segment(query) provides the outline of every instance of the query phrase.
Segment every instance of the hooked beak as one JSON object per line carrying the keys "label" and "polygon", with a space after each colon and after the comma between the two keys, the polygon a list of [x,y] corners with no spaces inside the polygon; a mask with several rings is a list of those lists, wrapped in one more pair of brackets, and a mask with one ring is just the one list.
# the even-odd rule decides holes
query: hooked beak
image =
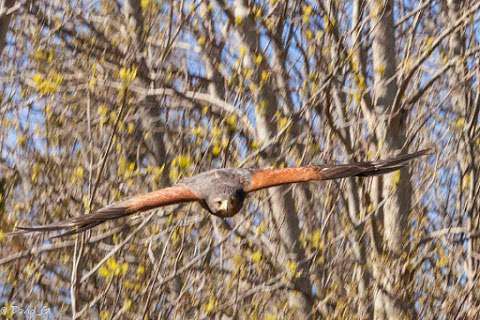
{"label": "hooked beak", "polygon": [[228,211],[228,205],[229,201],[226,199],[227,200],[223,200],[220,205],[219,209],[223,211]]}

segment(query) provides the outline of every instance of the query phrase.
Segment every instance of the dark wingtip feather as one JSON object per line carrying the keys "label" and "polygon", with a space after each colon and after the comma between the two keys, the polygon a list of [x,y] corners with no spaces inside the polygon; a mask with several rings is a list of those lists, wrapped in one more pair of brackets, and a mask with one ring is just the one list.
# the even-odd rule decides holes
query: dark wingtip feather
{"label": "dark wingtip feather", "polygon": [[433,153],[431,149],[425,149],[419,151],[407,154],[402,154],[389,159],[366,162],[361,162],[339,165],[326,166],[320,167],[320,180],[324,180],[342,178],[354,176],[364,177],[381,175],[395,171],[407,166],[408,162],[412,159]]}
{"label": "dark wingtip feather", "polygon": [[370,165],[366,170],[358,174],[360,176],[369,176],[380,175],[392,172],[400,169],[406,166],[410,160],[423,156],[432,154],[433,152],[432,148],[428,148],[419,151],[407,154],[402,154],[390,159],[374,161],[370,163],[366,163]]}
{"label": "dark wingtip feather", "polygon": [[93,228],[107,221],[119,218],[130,214],[128,207],[112,205],[101,209],[91,214],[76,217],[60,223],[36,226],[17,226],[16,228],[18,233],[43,232],[49,232],[66,230],[66,232],[61,233],[50,238],[56,238],[76,234]]}

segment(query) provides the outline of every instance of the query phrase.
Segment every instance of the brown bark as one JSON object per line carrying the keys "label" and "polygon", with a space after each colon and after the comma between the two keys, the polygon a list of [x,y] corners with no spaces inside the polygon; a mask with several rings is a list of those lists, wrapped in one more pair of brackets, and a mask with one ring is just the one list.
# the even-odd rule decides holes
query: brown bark
{"label": "brown bark", "polygon": [[[448,41],[449,51],[449,57],[455,61],[454,67],[450,73],[449,82],[452,92],[451,99],[452,107],[452,111],[457,115],[458,119],[463,119],[465,126],[462,133],[460,143],[460,164],[461,172],[465,181],[470,181],[470,183],[462,183],[462,191],[464,200],[464,204],[461,209],[467,218],[467,227],[471,235],[480,229],[480,217],[476,209],[478,202],[475,195],[478,182],[478,168],[476,163],[474,154],[475,144],[475,131],[478,115],[475,114],[472,96],[472,89],[467,81],[468,71],[465,60],[465,41],[463,29],[459,29],[452,33]],[[475,253],[480,252],[480,242],[478,238],[472,238],[468,240],[467,249],[467,269],[466,271],[471,292],[469,301],[472,307],[480,304],[480,298],[478,280],[478,276],[480,269],[480,264],[477,258],[474,257]],[[462,13],[463,1],[458,1],[448,0],[446,3],[446,11],[447,23],[452,25],[457,22]]]}
{"label": "brown bark", "polygon": [[14,0],[1,0],[0,3],[0,54],[2,53],[5,46],[6,38],[6,36],[11,18],[11,14],[7,14],[7,10],[11,8],[14,4]]}
{"label": "brown bark", "polygon": [[[384,201],[383,222],[383,254],[375,259],[373,276],[376,282],[376,289],[374,311],[374,319],[405,319],[414,317],[414,305],[407,288],[409,284],[402,276],[401,268],[402,264],[402,254],[408,251],[407,237],[409,233],[407,220],[411,205],[412,191],[408,169],[404,168],[397,173],[376,179],[383,179],[382,197]],[[406,140],[406,111],[400,109],[392,110],[393,105],[398,88],[396,80],[396,70],[397,66],[394,21],[393,20],[393,0],[384,2],[375,1],[370,4],[370,13],[372,18],[373,38],[372,51],[374,75],[374,107],[378,123],[376,135],[379,144],[377,147],[382,154],[391,154],[402,149]]]}
{"label": "brown bark", "polygon": [[[305,254],[299,240],[300,234],[299,221],[290,187],[276,187],[268,190],[274,222],[278,230],[278,236],[282,243],[283,250],[278,258],[278,263],[286,268],[289,261],[298,265],[300,273],[291,280],[294,290],[289,293],[289,304],[299,317],[305,319],[310,318],[312,314],[311,283],[301,264]],[[257,104],[256,111],[257,133],[260,143],[265,143],[277,134],[274,116],[279,104],[273,87],[267,83],[258,89],[254,98]],[[240,17],[242,22],[237,28],[243,45],[248,48],[250,54],[260,53],[258,29],[255,27],[255,23],[248,14],[247,4],[242,0],[236,0],[235,5],[235,16]],[[263,160],[261,165],[268,165],[274,159],[278,162],[279,156],[278,151],[273,148]],[[258,80],[262,71],[268,71],[266,62],[262,62],[252,76]],[[247,57],[247,67],[255,68],[252,61]]]}

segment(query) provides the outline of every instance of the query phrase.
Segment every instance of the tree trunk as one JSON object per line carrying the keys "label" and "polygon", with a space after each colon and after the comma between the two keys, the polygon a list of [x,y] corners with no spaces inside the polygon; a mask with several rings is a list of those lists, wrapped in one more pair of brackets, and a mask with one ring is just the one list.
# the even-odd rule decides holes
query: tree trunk
{"label": "tree trunk", "polygon": [[[469,128],[469,124],[475,125],[477,122],[476,116],[473,111],[474,107],[472,89],[466,79],[469,72],[465,61],[465,40],[463,36],[463,30],[459,29],[450,36],[449,41],[449,58],[455,60],[455,65],[450,74],[449,81],[449,85],[451,89],[451,96],[452,110],[464,124],[463,128],[458,128],[463,130],[460,143],[460,165],[463,182],[462,184],[462,192],[464,200],[461,215],[467,217],[467,229],[470,234],[474,234],[479,231],[480,222],[480,218],[476,209],[478,204],[475,194],[478,182],[478,170],[476,163],[474,154],[475,142],[475,130]],[[466,272],[471,293],[469,297],[470,307],[470,311],[479,305],[480,299],[479,288],[477,276],[480,269],[478,258],[474,258],[474,253],[480,252],[480,242],[478,238],[469,238],[467,245],[467,255]],[[447,24],[455,24],[461,15],[463,1],[458,1],[448,0],[446,10]]]}
{"label": "tree trunk", "polygon": [[0,0],[0,54],[2,53],[5,46],[6,40],[6,36],[8,29],[11,16],[6,11],[13,6],[14,2],[13,0]]}
{"label": "tree trunk", "polygon": [[[402,275],[402,253],[407,252],[407,237],[409,233],[407,220],[411,204],[412,191],[408,169],[404,168],[398,172],[383,177],[382,197],[384,201],[383,222],[384,227],[383,238],[382,254],[374,260],[374,277],[376,281],[376,290],[374,308],[374,319],[405,319],[414,317],[414,304],[407,290],[408,284]],[[372,52],[374,75],[374,106],[378,124],[376,134],[379,152],[384,155],[396,152],[403,148],[406,138],[406,110],[391,110],[398,89],[395,74],[397,66],[395,44],[395,34],[393,18],[393,1],[389,0],[385,2],[375,1],[370,4],[370,12],[372,20],[373,36]]]}
{"label": "tree trunk", "polygon": [[[297,314],[298,318],[305,319],[312,317],[312,305],[311,292],[312,286],[308,277],[305,273],[301,264],[305,254],[299,240],[300,236],[299,220],[295,207],[291,190],[287,187],[275,187],[268,190],[274,222],[278,229],[279,237],[282,242],[282,250],[277,261],[288,271],[288,265],[296,264],[299,271],[292,279],[292,286],[296,289],[288,293],[289,307]],[[254,99],[257,104],[255,111],[258,137],[261,143],[265,143],[277,134],[277,129],[274,116],[279,104],[274,89],[268,82],[255,92]],[[235,5],[236,9],[235,16],[240,18],[242,22],[238,28],[242,43],[251,55],[260,53],[259,37],[255,23],[248,14],[247,4],[242,0],[236,0]],[[267,62],[262,62],[255,70],[253,77],[254,81],[258,83],[262,71],[268,72]],[[263,165],[271,165],[270,159],[278,160],[279,156],[277,148],[273,147],[263,161]],[[247,67],[255,68],[250,57],[246,57]]]}

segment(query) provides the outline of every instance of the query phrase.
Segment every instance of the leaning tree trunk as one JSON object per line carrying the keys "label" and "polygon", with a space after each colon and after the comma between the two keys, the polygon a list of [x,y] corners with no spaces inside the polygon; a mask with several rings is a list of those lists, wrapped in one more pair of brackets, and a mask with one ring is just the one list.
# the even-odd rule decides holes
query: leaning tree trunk
{"label": "leaning tree trunk", "polygon": [[[292,277],[291,284],[294,290],[289,291],[288,296],[289,306],[298,318],[305,319],[310,318],[312,313],[311,284],[308,276],[304,273],[301,263],[305,256],[304,251],[300,244],[300,233],[299,222],[294,203],[292,192],[286,187],[276,187],[268,189],[274,223],[278,229],[279,237],[282,242],[282,250],[278,258],[278,263],[286,268],[288,264],[294,264],[298,266],[299,272]],[[235,18],[242,23],[237,23],[237,31],[240,37],[242,45],[247,49],[249,53],[246,58],[245,63],[254,70],[252,77],[253,82],[260,83],[261,71],[268,72],[269,68],[267,62],[263,61],[255,67],[250,56],[261,53],[260,46],[260,38],[255,23],[250,15],[245,0],[236,0],[235,5]],[[271,83],[267,82],[252,93],[257,106],[255,110],[258,137],[261,143],[265,143],[277,134],[277,128],[274,122],[274,116],[279,104]],[[264,165],[268,165],[269,159],[276,159],[278,155],[277,148],[273,148],[267,157],[263,159]],[[228,10],[224,1],[219,1],[224,9]]]}

